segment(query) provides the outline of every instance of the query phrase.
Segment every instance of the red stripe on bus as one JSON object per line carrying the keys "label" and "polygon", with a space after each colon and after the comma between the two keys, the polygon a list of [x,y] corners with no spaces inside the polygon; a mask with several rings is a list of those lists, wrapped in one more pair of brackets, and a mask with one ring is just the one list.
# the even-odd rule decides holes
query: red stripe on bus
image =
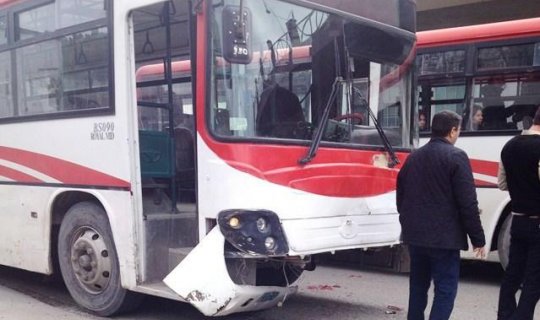
{"label": "red stripe on bus", "polygon": [[[381,156],[383,152],[370,150],[353,150],[320,148],[313,162],[305,166],[300,166],[297,161],[306,154],[307,148],[298,146],[281,146],[242,144],[231,145],[214,143],[213,148],[220,157],[225,160],[228,165],[236,169],[268,182],[311,193],[320,195],[338,197],[365,197],[379,195],[394,191],[398,170],[373,166],[373,158]],[[405,159],[407,154],[399,153],[401,164]]]}
{"label": "red stripe on bus", "polygon": [[228,164],[232,167],[238,170],[268,181],[276,184],[320,195],[338,197],[365,197],[383,194],[394,191],[396,187],[397,170],[375,167],[371,165],[348,163],[330,163],[307,166],[303,168],[294,167],[282,167],[277,170],[271,170],[264,172],[254,167],[242,163],[229,161]]}
{"label": "red stripe on bus", "polygon": [[475,179],[475,186],[478,187],[497,187],[497,184],[491,182]]}
{"label": "red stripe on bus", "polygon": [[32,169],[57,180],[65,184],[112,187],[129,188],[130,186],[129,182],[117,178],[101,172],[67,161],[53,157],[23,150],[6,147],[0,147],[0,159],[2,159],[13,162]]}
{"label": "red stripe on bus", "polygon": [[499,165],[498,162],[474,159],[470,159],[471,167],[472,165],[472,170],[474,173],[487,175],[493,177],[497,177]]}
{"label": "red stripe on bus", "polygon": [[14,169],[0,165],[0,176],[2,176],[17,182],[35,183],[39,183],[43,182],[43,181],[33,176],[24,173]]}
{"label": "red stripe on bus", "polygon": [[502,40],[527,37],[540,35],[540,18],[533,18],[529,19],[517,20],[510,21],[468,26],[417,32],[417,43],[419,48],[428,47],[433,47],[447,45],[452,45],[485,41]]}

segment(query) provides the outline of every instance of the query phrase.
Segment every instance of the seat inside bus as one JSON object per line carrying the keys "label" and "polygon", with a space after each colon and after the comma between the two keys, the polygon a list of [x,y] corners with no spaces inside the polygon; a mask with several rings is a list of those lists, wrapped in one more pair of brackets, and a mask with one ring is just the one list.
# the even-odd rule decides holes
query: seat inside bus
{"label": "seat inside bus", "polygon": [[306,122],[305,120],[301,104],[298,97],[291,91],[276,84],[272,84],[263,91],[258,106],[258,110],[256,122],[256,131],[259,136],[268,136],[282,138],[302,138],[298,128],[300,123]]}
{"label": "seat inside bus", "polygon": [[195,188],[195,177],[194,134],[189,128],[183,127],[176,127],[174,130],[175,154],[175,162],[176,160],[175,168],[175,178],[178,183],[179,192],[180,191],[194,192]]}

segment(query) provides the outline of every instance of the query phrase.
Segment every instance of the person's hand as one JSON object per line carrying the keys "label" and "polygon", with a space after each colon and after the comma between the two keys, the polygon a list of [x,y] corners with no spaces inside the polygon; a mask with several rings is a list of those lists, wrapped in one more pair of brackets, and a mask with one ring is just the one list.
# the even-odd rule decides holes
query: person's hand
{"label": "person's hand", "polygon": [[474,247],[473,249],[476,258],[484,259],[486,257],[485,248],[486,247]]}

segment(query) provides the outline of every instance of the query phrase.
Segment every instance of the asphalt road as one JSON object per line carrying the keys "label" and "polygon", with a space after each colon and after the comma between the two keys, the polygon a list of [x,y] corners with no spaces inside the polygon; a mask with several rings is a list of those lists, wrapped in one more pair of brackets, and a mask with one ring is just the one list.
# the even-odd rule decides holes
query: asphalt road
{"label": "asphalt road", "polygon": [[[407,275],[352,267],[321,265],[314,272],[306,272],[299,281],[299,293],[290,297],[282,307],[258,312],[240,314],[219,318],[225,320],[233,320],[240,319],[259,320],[350,319],[406,319],[408,283]],[[29,319],[52,320],[75,319],[99,319],[79,309],[71,299],[62,283],[40,275],[4,267],[0,267],[0,319]],[[498,264],[488,263],[463,263],[458,295],[452,319],[482,320],[495,319],[499,285],[502,272]],[[117,317],[116,319],[166,320],[201,319],[208,319],[188,304],[148,296],[139,309],[133,313]],[[534,317],[540,319],[540,310]]]}

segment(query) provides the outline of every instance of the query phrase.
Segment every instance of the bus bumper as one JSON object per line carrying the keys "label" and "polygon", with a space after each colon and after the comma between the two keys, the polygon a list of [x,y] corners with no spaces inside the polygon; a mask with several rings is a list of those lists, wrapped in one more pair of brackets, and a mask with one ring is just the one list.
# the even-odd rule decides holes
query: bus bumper
{"label": "bus bumper", "polygon": [[184,300],[190,303],[207,316],[221,316],[239,312],[252,311],[273,307],[283,302],[289,294],[297,292],[297,286],[284,287],[240,285],[233,282],[228,273],[224,256],[224,249],[225,239],[219,228],[214,228],[182,261],[170,274],[165,277],[164,283],[174,291]]}
{"label": "bus bumper", "polygon": [[317,253],[360,248],[367,248],[389,246],[400,244],[401,228],[399,222],[399,214],[390,212],[389,213],[380,213],[365,215],[348,215],[329,217],[323,217],[307,219],[286,220],[282,221],[283,230],[287,236],[288,244],[290,249],[289,255],[307,255]]}

